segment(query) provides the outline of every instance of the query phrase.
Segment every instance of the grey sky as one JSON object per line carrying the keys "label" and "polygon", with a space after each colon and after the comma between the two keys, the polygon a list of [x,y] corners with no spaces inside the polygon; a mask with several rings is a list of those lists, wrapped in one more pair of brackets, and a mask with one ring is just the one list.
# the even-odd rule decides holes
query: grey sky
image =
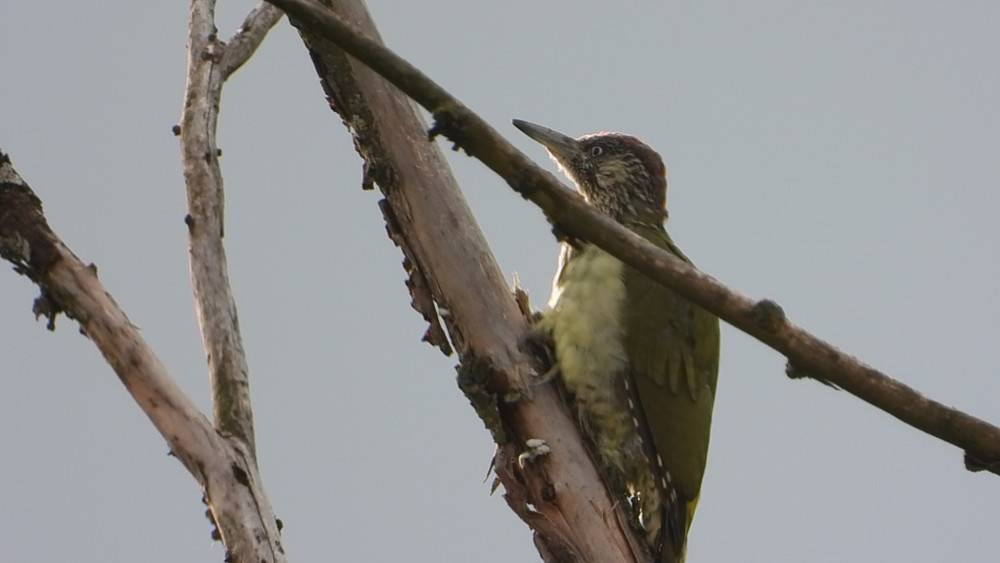
{"label": "grey sky", "polygon": [[[670,169],[671,233],[699,266],[750,296],[776,298],[795,321],[943,402],[1000,423],[997,226],[1000,119],[1000,5],[994,2],[530,2],[370,1],[385,40],[552,169],[539,148],[508,124],[516,116],[575,134],[610,128],[638,135],[663,154]],[[409,308],[398,252],[385,237],[374,194],[359,190],[361,165],[338,118],[327,109],[309,59],[293,30],[283,22],[225,91],[220,132],[228,202],[227,243],[251,369],[262,471],[293,561],[536,561],[527,530],[483,482],[492,448],[488,436],[453,382],[453,361],[418,341],[423,324]],[[15,3],[0,20],[0,144],[44,201],[51,224],[83,259],[97,263],[101,277],[188,392],[207,409],[207,380],[188,284],[182,177],[171,125],[177,121],[183,85],[186,2],[99,3]],[[963,471],[960,452],[905,426],[844,393],[784,378],[781,357],[727,326],[710,464],[689,550],[691,562],[995,561],[1000,480]],[[64,318],[53,335],[31,319],[32,285],[8,271],[0,276],[0,346],[5,376],[0,401],[0,539],[7,562],[219,561],[195,486],[89,342]],[[455,170],[507,275],[517,272],[537,304],[545,302],[557,250],[542,215],[474,161],[448,151]],[[222,1],[220,29],[229,35],[253,3]]]}

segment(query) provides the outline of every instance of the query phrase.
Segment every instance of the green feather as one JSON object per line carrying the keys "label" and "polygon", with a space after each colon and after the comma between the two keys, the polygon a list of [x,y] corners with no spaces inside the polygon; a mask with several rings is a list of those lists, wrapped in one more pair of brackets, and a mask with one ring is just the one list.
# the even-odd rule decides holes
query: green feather
{"label": "green feather", "polygon": [[[719,323],[716,317],[626,265],[624,272],[626,295],[624,302],[625,350],[630,362],[629,368],[656,448],[683,502],[676,508],[686,513],[675,515],[673,526],[682,526],[681,535],[686,534],[705,471],[713,406],[719,365]],[[630,225],[633,231],[662,248],[689,262],[674,244],[661,226]]]}

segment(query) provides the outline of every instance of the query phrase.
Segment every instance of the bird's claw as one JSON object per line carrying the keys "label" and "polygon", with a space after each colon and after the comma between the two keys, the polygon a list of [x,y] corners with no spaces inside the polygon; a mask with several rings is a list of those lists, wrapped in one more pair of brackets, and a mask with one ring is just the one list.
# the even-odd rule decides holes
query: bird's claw
{"label": "bird's claw", "polygon": [[535,313],[532,317],[532,327],[524,337],[523,342],[525,348],[539,359],[546,370],[533,384],[542,385],[549,383],[559,371],[554,351],[554,343],[551,334],[538,329],[537,325],[542,317],[541,313]]}

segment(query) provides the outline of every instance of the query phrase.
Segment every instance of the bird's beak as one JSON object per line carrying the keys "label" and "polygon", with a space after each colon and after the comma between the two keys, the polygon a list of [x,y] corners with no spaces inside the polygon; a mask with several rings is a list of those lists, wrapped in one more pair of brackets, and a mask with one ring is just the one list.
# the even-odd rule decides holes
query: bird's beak
{"label": "bird's beak", "polygon": [[513,125],[534,140],[545,146],[552,155],[558,160],[564,162],[570,162],[576,154],[580,151],[579,142],[570,137],[552,129],[517,119],[512,120]]}

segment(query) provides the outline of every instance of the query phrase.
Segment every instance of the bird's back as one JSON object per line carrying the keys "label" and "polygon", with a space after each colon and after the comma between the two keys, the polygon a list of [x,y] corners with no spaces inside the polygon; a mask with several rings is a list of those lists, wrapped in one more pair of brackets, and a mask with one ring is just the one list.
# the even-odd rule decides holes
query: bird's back
{"label": "bird's back", "polygon": [[[706,465],[711,421],[718,372],[719,322],[715,316],[627,265],[624,271],[626,294],[624,313],[626,327],[625,348],[629,363],[629,374],[637,389],[646,423],[668,479],[667,494],[672,497],[665,505],[666,518],[664,550],[683,553],[686,535],[694,514]],[[687,261],[662,227],[631,227],[648,240]]]}

